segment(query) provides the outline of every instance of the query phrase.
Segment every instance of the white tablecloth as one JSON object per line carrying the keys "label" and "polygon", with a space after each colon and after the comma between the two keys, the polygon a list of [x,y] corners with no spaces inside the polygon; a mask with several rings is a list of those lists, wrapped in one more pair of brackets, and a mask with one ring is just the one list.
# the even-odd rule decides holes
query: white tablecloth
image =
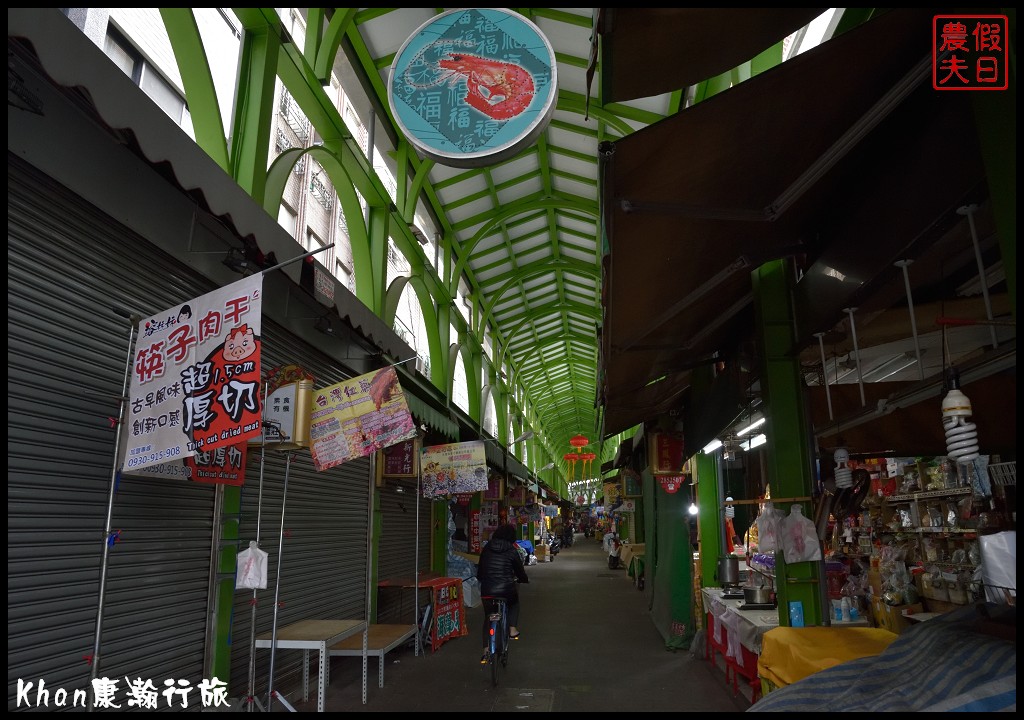
{"label": "white tablecloth", "polygon": [[722,625],[726,628],[728,636],[727,655],[741,661],[741,645],[757,655],[761,653],[761,638],[768,630],[779,626],[778,610],[739,610],[740,606],[744,605],[744,600],[725,599],[721,597],[722,588],[703,588],[702,593],[705,612],[710,613],[713,619],[713,627],[708,628],[716,640],[720,640]]}

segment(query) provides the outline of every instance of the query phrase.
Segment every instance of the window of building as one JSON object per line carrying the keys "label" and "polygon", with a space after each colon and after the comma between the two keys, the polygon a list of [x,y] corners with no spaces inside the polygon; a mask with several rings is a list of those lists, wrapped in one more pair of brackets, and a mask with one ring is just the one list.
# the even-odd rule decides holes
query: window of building
{"label": "window of building", "polygon": [[184,98],[152,65],[146,62],[142,55],[121,33],[111,26],[107,31],[104,50],[108,57],[130,77],[170,118],[180,125],[186,120],[187,107]]}
{"label": "window of building", "polygon": [[[311,229],[307,228],[305,245],[306,251],[316,250],[324,247],[327,243],[322,239]],[[334,266],[334,249],[333,247],[315,255],[316,259],[326,267],[329,268]]]}
{"label": "window of building", "polygon": [[287,231],[292,237],[297,239],[296,234],[298,217],[297,212],[284,203],[279,208],[278,219],[279,225]]}
{"label": "window of building", "polygon": [[355,293],[355,284],[354,275],[351,269],[349,268],[339,259],[335,264],[335,275],[351,292]]}

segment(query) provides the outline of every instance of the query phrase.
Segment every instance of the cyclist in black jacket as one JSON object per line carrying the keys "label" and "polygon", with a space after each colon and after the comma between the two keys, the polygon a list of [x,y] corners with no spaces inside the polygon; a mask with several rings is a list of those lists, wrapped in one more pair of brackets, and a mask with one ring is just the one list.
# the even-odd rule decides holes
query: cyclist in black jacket
{"label": "cyclist in black jacket", "polygon": [[[506,600],[508,616],[509,631],[511,639],[517,639],[519,635],[518,624],[520,606],[518,596],[517,582],[524,583],[529,582],[521,557],[515,545],[516,531],[514,526],[506,524],[496,528],[489,542],[484,546],[480,556],[477,574],[480,584],[481,597],[500,597]],[[483,600],[484,620],[482,631],[484,652],[481,662],[486,664],[489,644],[489,626],[487,620],[492,604],[487,600]]]}

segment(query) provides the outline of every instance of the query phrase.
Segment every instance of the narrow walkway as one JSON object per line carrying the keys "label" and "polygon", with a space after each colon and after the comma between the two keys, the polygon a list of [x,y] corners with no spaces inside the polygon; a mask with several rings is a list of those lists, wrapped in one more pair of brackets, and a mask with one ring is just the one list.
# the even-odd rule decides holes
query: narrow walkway
{"label": "narrow walkway", "polygon": [[[361,702],[361,664],[358,658],[334,658],[325,710],[348,712],[424,711],[431,712],[663,712],[741,712],[750,705],[742,695],[735,699],[721,668],[713,669],[702,657],[692,658],[687,650],[669,651],[649,616],[647,593],[638,591],[624,570],[610,571],[599,541],[578,535],[574,546],[562,550],[553,561],[527,567],[531,583],[520,587],[522,638],[513,644],[508,667],[502,671],[498,687],[492,687],[489,667],[480,665],[482,608],[467,608],[468,635],[449,641],[433,654],[417,657],[406,647],[387,654],[383,690],[377,686],[377,659],[368,660],[367,705]],[[308,704],[294,693],[289,694],[299,711],[316,711],[315,690]]]}

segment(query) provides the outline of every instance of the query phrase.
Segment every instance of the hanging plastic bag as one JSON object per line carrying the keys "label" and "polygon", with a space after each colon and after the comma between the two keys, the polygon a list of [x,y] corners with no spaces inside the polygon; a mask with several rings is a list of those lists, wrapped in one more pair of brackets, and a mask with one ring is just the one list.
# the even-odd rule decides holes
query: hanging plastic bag
{"label": "hanging plastic bag", "polygon": [[267,589],[268,564],[268,553],[258,548],[256,541],[250,541],[249,547],[238,553],[236,569],[236,589]]}
{"label": "hanging plastic bag", "polygon": [[813,521],[803,515],[802,507],[798,504],[794,504],[791,508],[790,513],[782,523],[782,549],[787,563],[822,560],[821,547]]}
{"label": "hanging plastic bag", "polygon": [[773,503],[767,502],[756,521],[759,552],[766,553],[773,552],[780,548],[778,537],[781,513],[775,509]]}

